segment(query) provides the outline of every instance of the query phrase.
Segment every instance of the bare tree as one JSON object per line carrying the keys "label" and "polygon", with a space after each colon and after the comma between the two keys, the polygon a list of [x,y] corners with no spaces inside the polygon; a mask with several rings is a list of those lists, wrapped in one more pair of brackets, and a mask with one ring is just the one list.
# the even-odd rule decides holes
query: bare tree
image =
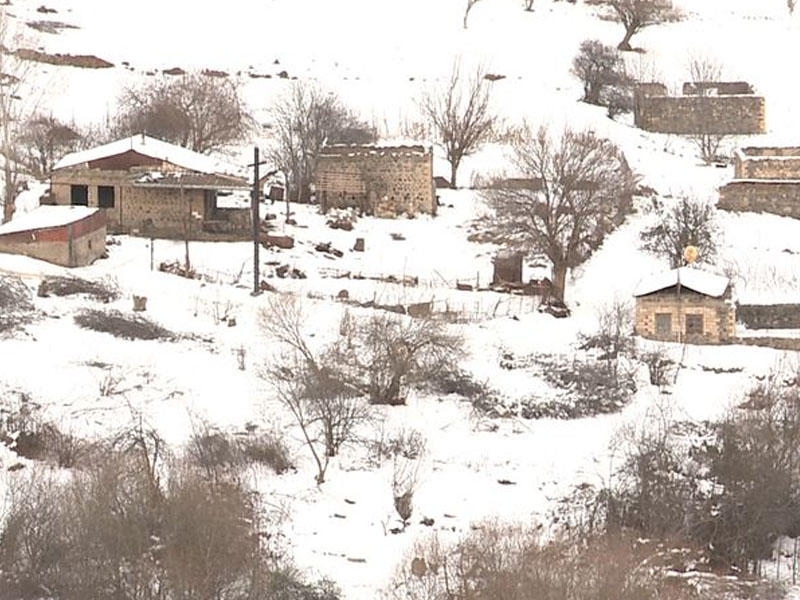
{"label": "bare tree", "polygon": [[15,51],[22,43],[22,34],[15,28],[15,22],[8,12],[5,6],[0,6],[0,160],[2,160],[2,179],[3,193],[0,199],[3,204],[2,223],[11,219],[15,210],[15,201],[21,187],[24,169],[20,154],[19,137],[28,114],[35,109],[33,101],[26,93],[25,84],[32,70],[29,62],[19,58]]}
{"label": "bare tree", "polygon": [[464,10],[463,20],[462,24],[464,29],[467,29],[468,25],[468,18],[470,13],[472,9],[480,0],[466,0],[465,11]]}
{"label": "bare tree", "polygon": [[627,85],[628,78],[625,72],[625,64],[618,51],[611,47],[603,44],[598,40],[586,40],[580,44],[579,52],[573,60],[571,72],[580,79],[583,84],[584,92],[583,101],[592,104],[601,104],[601,94],[605,89]]}
{"label": "bare tree", "polygon": [[787,8],[790,15],[793,15],[796,7],[797,1],[798,0],[786,0]]}
{"label": "bare tree", "polygon": [[[723,76],[723,67],[721,63],[708,55],[699,53],[691,56],[688,63],[688,72],[692,82],[696,84],[704,84],[720,81]],[[701,158],[707,165],[719,159],[719,148],[728,136],[722,134],[704,133],[689,136],[698,149]],[[702,85],[698,85],[696,94],[707,95],[711,93],[711,88]]]}
{"label": "bare tree", "polygon": [[75,127],[66,124],[51,115],[38,114],[28,118],[23,127],[18,140],[21,150],[24,154],[24,163],[34,176],[39,177],[47,176],[52,169],[54,163],[60,156],[78,149],[82,141],[82,136]]}
{"label": "bare tree", "polygon": [[673,6],[672,0],[586,0],[587,4],[604,6],[609,8],[611,12],[603,17],[621,23],[625,29],[625,34],[617,49],[625,51],[631,51],[630,41],[633,36],[646,27],[680,20],[684,17],[681,12]]}
{"label": "bare tree", "polygon": [[612,302],[600,307],[597,314],[598,326],[596,332],[590,335],[582,335],[581,349],[597,349],[600,353],[599,360],[606,360],[608,372],[618,379],[619,359],[621,355],[632,353],[634,349],[633,333],[634,329],[633,308],[630,303],[616,297]]}
{"label": "bare tree", "polygon": [[462,76],[460,67],[457,62],[453,67],[450,77],[442,88],[429,90],[424,93],[419,103],[422,112],[431,125],[439,144],[445,151],[447,159],[451,166],[451,188],[457,188],[457,172],[463,158],[474,153],[494,135],[498,120],[491,107],[490,83],[485,77],[484,69],[478,68],[469,79]]}
{"label": "bare tree", "polygon": [[163,75],[137,86],[130,86],[125,89],[118,101],[120,113],[116,126],[120,133],[130,134],[144,132],[202,153],[210,152],[245,139],[251,129],[252,119],[242,96],[242,83],[235,78],[211,76],[200,72],[192,72],[178,76]]}
{"label": "bare tree", "polygon": [[656,211],[657,221],[654,225],[644,230],[641,235],[643,249],[668,259],[671,267],[675,268],[684,264],[684,251],[689,245],[698,248],[698,261],[705,263],[712,263],[716,257],[719,240],[719,229],[716,222],[716,209],[712,204],[683,197],[677,204],[669,208],[662,206]]}
{"label": "bare tree", "polygon": [[287,192],[290,198],[296,201],[307,201],[310,196],[309,184],[314,181],[317,158],[324,144],[343,143],[370,143],[376,141],[376,132],[346,107],[338,96],[313,84],[295,81],[291,87],[271,108],[272,141],[268,154],[273,163],[287,175],[289,188]]}
{"label": "bare tree", "polygon": [[533,9],[534,1],[536,0],[523,0],[523,4],[525,12],[526,11],[532,11]]}
{"label": "bare tree", "polygon": [[693,53],[688,60],[687,68],[691,81],[695,83],[719,82],[723,74],[723,67],[720,62],[707,54],[699,53]]}
{"label": "bare tree", "polygon": [[492,236],[498,243],[546,255],[553,266],[552,297],[564,301],[567,271],[583,262],[602,242],[606,235],[620,224],[631,209],[631,198],[637,179],[631,171],[621,150],[610,141],[589,132],[564,131],[560,138],[554,140],[543,127],[536,132],[524,125],[512,145],[512,160],[520,180],[496,179],[484,193],[493,211],[489,221]]}

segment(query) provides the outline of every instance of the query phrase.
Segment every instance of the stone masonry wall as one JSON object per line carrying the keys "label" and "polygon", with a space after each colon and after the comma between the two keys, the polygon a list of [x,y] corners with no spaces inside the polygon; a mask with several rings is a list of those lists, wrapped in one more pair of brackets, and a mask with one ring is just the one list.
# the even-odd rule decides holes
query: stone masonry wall
{"label": "stone masonry wall", "polygon": [[685,135],[710,134],[726,135],[757,134],[766,132],[765,101],[763,97],[750,95],[712,96],[650,96],[637,93],[634,115],[635,125],[647,131]]}
{"label": "stone masonry wall", "polygon": [[774,305],[738,305],[736,311],[738,320],[750,329],[800,329],[800,304],[776,304]]}
{"label": "stone masonry wall", "polygon": [[800,179],[800,148],[754,148],[737,151],[734,157],[734,179]]}
{"label": "stone masonry wall", "polygon": [[796,218],[800,218],[800,181],[795,182],[785,181],[738,181],[734,180],[719,189],[720,195],[717,207],[721,209],[733,211],[741,211],[764,212]]}
{"label": "stone masonry wall", "polygon": [[[679,341],[679,334],[685,331],[686,314],[702,314],[704,331],[703,336],[693,336],[686,341],[698,343],[725,343],[735,337],[736,325],[735,307],[723,299],[708,297],[688,291],[683,291],[679,303],[675,292],[665,292],[636,298],[636,317],[635,330],[636,334],[649,339],[659,339],[663,341]],[[664,338],[656,333],[655,318],[656,313],[669,313],[672,317],[672,333]]]}
{"label": "stone masonry wall", "polygon": [[325,150],[318,160],[316,177],[317,197],[324,211],[335,207],[355,207],[377,216],[388,217],[404,214],[413,215],[420,213],[436,214],[435,190],[433,186],[432,157],[431,152],[420,147],[332,147]]}

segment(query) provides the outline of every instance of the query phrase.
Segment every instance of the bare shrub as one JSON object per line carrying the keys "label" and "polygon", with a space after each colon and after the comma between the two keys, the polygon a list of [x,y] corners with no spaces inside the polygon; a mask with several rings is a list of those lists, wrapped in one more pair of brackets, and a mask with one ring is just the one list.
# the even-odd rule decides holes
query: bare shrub
{"label": "bare shrub", "polygon": [[786,0],[787,9],[789,13],[790,16],[794,14],[795,8],[796,8],[797,0]]}
{"label": "bare shrub", "polygon": [[667,259],[672,269],[684,265],[684,252],[687,247],[694,246],[698,251],[698,262],[713,264],[716,257],[720,234],[716,219],[716,209],[713,204],[694,200],[684,197],[671,207],[661,205],[656,208],[657,222],[641,232],[642,249]]}
{"label": "bare shrub", "polygon": [[490,82],[485,79],[486,72],[480,67],[468,79],[462,75],[460,65],[456,62],[446,83],[439,88],[427,90],[419,100],[419,107],[434,133],[439,144],[444,150],[451,167],[450,184],[452,188],[457,188],[457,172],[463,158],[473,154],[492,138],[498,125],[498,118],[492,110],[491,103]]}
{"label": "bare shrub", "polygon": [[283,438],[276,433],[253,433],[239,440],[239,447],[245,462],[261,464],[270,467],[276,474],[281,474],[293,468],[293,463],[291,459],[289,450]]}
{"label": "bare shrub", "polygon": [[20,278],[8,275],[0,275],[0,334],[9,333],[32,320],[34,313],[34,308],[31,292]]}
{"label": "bare shrub", "polygon": [[649,379],[651,384],[661,387],[667,386],[672,383],[676,368],[675,361],[671,359],[669,355],[665,349],[660,349],[641,354],[640,359],[644,362],[648,369]]}
{"label": "bare shrub", "polygon": [[633,331],[634,321],[633,305],[629,302],[616,297],[612,302],[600,307],[598,311],[598,327],[596,332],[588,335],[580,334],[580,348],[584,350],[595,349],[599,351],[598,360],[605,360],[609,371],[616,379],[619,375],[619,360],[622,355],[631,354],[634,349]]}
{"label": "bare shrub", "polygon": [[173,341],[177,339],[176,334],[146,318],[135,315],[127,315],[115,310],[106,311],[91,309],[86,309],[75,315],[74,320],[81,327],[104,333],[108,333],[116,337],[131,340],[166,340]]}
{"label": "bare shrub", "polygon": [[60,297],[76,295],[86,295],[103,302],[109,302],[117,299],[121,296],[118,286],[113,282],[109,280],[97,281],[92,281],[74,277],[45,277],[40,287],[46,294],[52,294]]}
{"label": "bare shrub", "polygon": [[720,81],[723,75],[723,65],[719,61],[707,54],[703,53],[693,53],[688,60],[687,68],[691,81],[695,83],[703,83],[716,82]]}
{"label": "bare shrub", "polygon": [[525,125],[512,146],[514,167],[521,180],[496,179],[483,193],[492,210],[489,221],[492,241],[528,252],[545,255],[553,265],[553,282],[551,293],[554,300],[564,302],[567,271],[582,263],[623,220],[631,210],[633,194],[637,179],[630,169],[621,150],[609,140],[595,136],[593,132],[574,132],[567,130],[556,140],[543,128],[535,132]]}
{"label": "bare shrub", "polygon": [[700,157],[705,164],[711,164],[715,162],[724,162],[726,158],[719,153],[723,143],[729,136],[718,134],[703,133],[689,136],[690,140],[694,143],[700,153]]}
{"label": "bare shrub", "polygon": [[602,104],[602,96],[604,92],[610,89],[627,86],[629,81],[625,71],[625,63],[617,50],[604,44],[598,40],[586,40],[581,43],[578,53],[573,60],[571,72],[582,81],[584,92],[583,101],[592,104],[598,105]]}

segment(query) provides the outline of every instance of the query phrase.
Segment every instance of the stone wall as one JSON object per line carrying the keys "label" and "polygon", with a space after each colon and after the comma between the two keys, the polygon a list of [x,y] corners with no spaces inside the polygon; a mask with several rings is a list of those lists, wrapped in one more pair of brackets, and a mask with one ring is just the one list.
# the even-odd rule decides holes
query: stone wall
{"label": "stone wall", "polygon": [[800,148],[794,147],[766,147],[764,148],[746,148],[738,150],[734,156],[734,179],[800,179]]}
{"label": "stone wall", "polygon": [[735,82],[685,82],[682,87],[682,93],[687,96],[692,95],[750,95],[754,94],[754,89],[750,83],[742,81]]}
{"label": "stone wall", "polygon": [[[726,343],[736,336],[736,316],[735,307],[728,301],[722,298],[711,298],[685,289],[680,296],[680,302],[675,291],[665,291],[636,298],[636,310],[635,333],[646,338],[667,341],[679,341],[684,340],[694,343]],[[703,315],[703,335],[686,337],[683,333],[685,331],[686,315]],[[669,335],[661,336],[656,331],[656,313],[666,313],[671,315],[672,329]]]}
{"label": "stone wall", "polygon": [[736,313],[738,320],[744,324],[748,329],[800,329],[800,304],[777,304],[773,305],[737,305]]}
{"label": "stone wall", "polygon": [[367,146],[331,146],[324,149],[317,162],[316,173],[317,197],[324,212],[331,208],[354,207],[364,212],[384,217],[390,217],[403,214],[414,215],[421,213],[436,214],[436,204],[431,151],[420,146],[377,147]]}
{"label": "stone wall", "polygon": [[[636,126],[647,131],[686,135],[710,134],[719,135],[735,135],[764,133],[766,129],[765,110],[765,98],[749,94],[726,94],[726,82],[704,84],[704,89],[688,88],[692,94],[677,96],[666,95],[666,88],[661,84],[639,84],[636,89],[634,107],[634,119]],[[721,95],[702,95],[713,86]],[[731,82],[731,89],[739,90],[745,82]]]}
{"label": "stone wall", "polygon": [[724,210],[739,211],[765,212],[800,219],[800,181],[772,181],[764,180],[760,181],[746,180],[740,181],[734,180],[719,189],[720,196],[716,207]]}

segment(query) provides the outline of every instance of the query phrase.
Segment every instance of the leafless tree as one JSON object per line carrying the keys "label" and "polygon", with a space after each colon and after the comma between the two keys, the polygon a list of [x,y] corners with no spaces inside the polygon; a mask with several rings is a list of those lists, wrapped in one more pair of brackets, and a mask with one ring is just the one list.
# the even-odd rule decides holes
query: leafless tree
{"label": "leafless tree", "polygon": [[482,145],[491,140],[498,123],[498,119],[491,106],[490,82],[486,80],[484,70],[480,67],[468,78],[462,75],[460,65],[456,62],[446,83],[437,89],[431,89],[424,93],[419,103],[422,112],[431,125],[439,145],[445,150],[446,157],[451,166],[451,175],[450,182],[452,189],[457,187],[457,172],[463,158],[476,152]]}
{"label": "leafless tree", "polygon": [[532,11],[535,0],[523,0],[524,10],[528,11]]}
{"label": "leafless tree", "polygon": [[26,120],[18,139],[19,145],[24,157],[25,166],[35,177],[44,177],[51,171],[55,161],[63,155],[78,149],[82,141],[82,136],[75,127],[66,124],[51,115],[37,114]]}
{"label": "leafless tree", "polygon": [[698,248],[698,261],[709,264],[713,262],[716,257],[719,240],[719,229],[716,222],[716,209],[712,204],[683,197],[672,207],[661,206],[656,212],[657,222],[642,232],[643,249],[668,259],[672,269],[684,265],[684,251],[689,245]]}
{"label": "leafless tree", "polygon": [[[697,53],[690,57],[688,65],[688,71],[692,82],[699,84],[720,81],[723,76],[723,65],[709,55]],[[698,149],[701,158],[707,165],[719,159],[719,151],[720,147],[728,136],[721,134],[705,133],[689,136]],[[706,89],[702,86],[698,86],[698,93],[704,95],[711,93],[711,89]]]}
{"label": "leafless tree", "polygon": [[324,144],[343,143],[370,143],[376,141],[376,132],[348,109],[337,95],[310,83],[294,82],[289,90],[271,106],[272,141],[268,154],[271,161],[287,175],[289,188],[288,193],[291,199],[297,201],[307,201],[310,196],[309,184],[314,181],[317,158]]}
{"label": "leafless tree", "polygon": [[467,29],[468,25],[468,18],[470,13],[472,9],[480,0],[466,0],[465,10],[463,16],[463,20],[462,24],[464,29]]}
{"label": "leafless tree", "polygon": [[631,209],[631,197],[638,180],[630,169],[621,150],[609,140],[597,136],[591,132],[576,132],[565,130],[559,139],[553,139],[544,128],[534,131],[524,125],[512,146],[512,161],[517,175],[522,176],[511,184],[507,179],[496,179],[484,193],[493,213],[488,222],[494,240],[505,245],[546,255],[553,266],[553,285],[551,295],[558,300],[564,301],[567,271],[581,264],[602,242],[606,235],[620,224]]}
{"label": "leafless tree", "polygon": [[572,72],[583,82],[584,92],[583,101],[592,104],[601,104],[601,93],[607,89],[627,85],[628,78],[625,72],[625,64],[618,51],[611,47],[603,44],[598,40],[586,40],[581,43],[578,55],[573,59]]}
{"label": "leafless tree", "polygon": [[163,75],[136,86],[129,86],[122,93],[118,101],[120,113],[116,125],[117,132],[127,135],[144,132],[201,153],[210,152],[245,139],[252,128],[252,119],[242,96],[242,84],[236,78],[211,76],[200,72],[191,72],[180,76]]}
{"label": "leafless tree", "polygon": [[790,15],[793,15],[796,7],[797,1],[798,0],[786,0],[787,8]]}
{"label": "leafless tree", "polygon": [[634,350],[633,337],[634,322],[633,317],[633,308],[630,303],[616,297],[614,300],[600,307],[597,313],[598,326],[596,332],[590,335],[582,336],[581,349],[596,348],[600,353],[599,359],[606,361],[609,372],[616,378],[618,377],[619,360],[622,355],[629,354]]}
{"label": "leafless tree", "polygon": [[625,51],[631,51],[630,41],[633,36],[646,27],[680,20],[684,17],[681,12],[673,6],[672,0],[587,0],[586,4],[604,6],[608,8],[610,12],[603,17],[621,23],[625,29],[625,34],[617,49]]}
{"label": "leafless tree", "polygon": [[16,22],[7,11],[6,6],[0,6],[0,159],[3,163],[2,168],[2,180],[3,192],[0,200],[3,204],[2,223],[11,219],[15,210],[15,201],[22,185],[24,169],[19,141],[26,118],[35,108],[35,102],[26,89],[25,84],[31,73],[31,63],[19,58],[15,51],[23,42],[23,36],[16,27]]}

